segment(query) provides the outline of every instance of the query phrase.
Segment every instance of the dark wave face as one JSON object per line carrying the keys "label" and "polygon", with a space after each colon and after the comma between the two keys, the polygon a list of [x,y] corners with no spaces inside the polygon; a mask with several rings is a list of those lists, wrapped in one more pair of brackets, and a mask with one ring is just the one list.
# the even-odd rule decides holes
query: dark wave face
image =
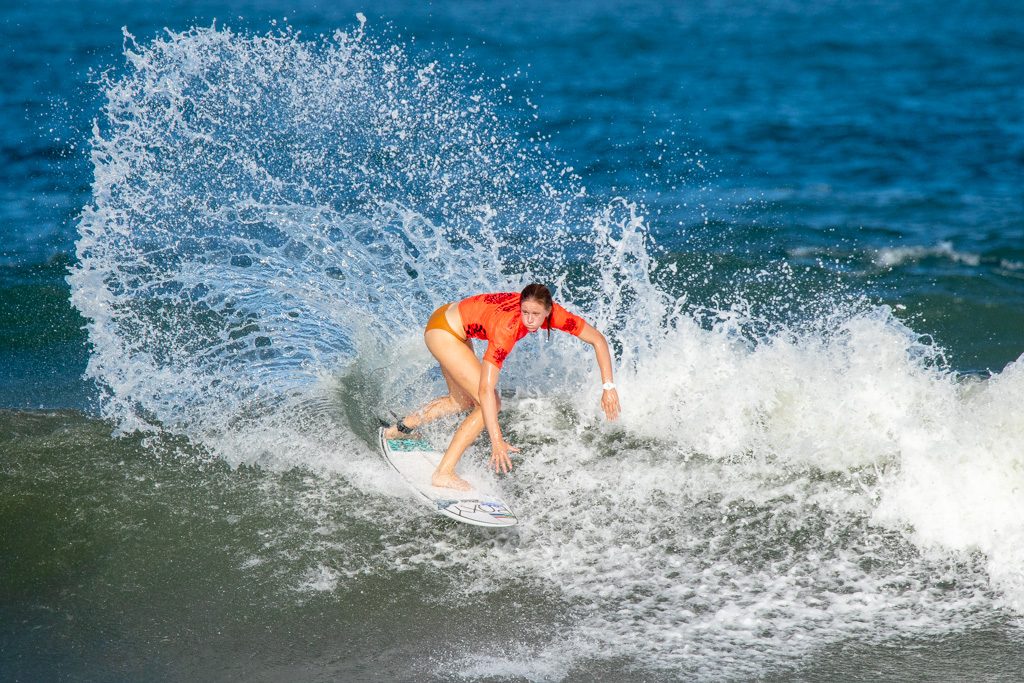
{"label": "dark wave face", "polygon": [[[55,109],[56,127],[25,145],[12,126],[0,133],[13,193],[1,206],[13,234],[0,257],[0,395],[5,406],[88,409],[0,412],[0,558],[0,644],[16,677],[93,679],[698,680],[962,676],[981,679],[1019,670],[1024,559],[1022,518],[1024,211],[1019,195],[1023,133],[1014,114],[1024,58],[1016,4],[948,10],[906,2],[864,7],[620,4],[384,6],[392,27],[344,8],[298,7],[286,22],[167,18],[155,8],[17,9],[3,29],[24,48],[3,58],[14,71],[71,53],[53,79],[77,79],[105,45],[105,69]],[[606,424],[598,408],[600,379],[590,349],[564,333],[522,340],[502,370],[504,433],[523,450],[512,473],[492,482],[523,520],[512,532],[486,532],[443,521],[418,506],[373,451],[376,417],[413,409],[445,386],[422,342],[422,324],[437,305],[483,291],[515,291],[534,279],[551,285],[556,300],[606,333],[614,349],[623,418]],[[14,123],[53,104],[20,80],[2,109]],[[111,28],[108,17],[119,12],[165,31]],[[485,441],[460,466],[485,478]],[[456,423],[433,424],[424,435],[442,448]],[[52,21],[83,28],[54,32],[11,29]],[[92,132],[76,149],[61,142],[75,126]],[[203,4],[183,13],[249,11]],[[40,177],[62,178],[52,197]]]}

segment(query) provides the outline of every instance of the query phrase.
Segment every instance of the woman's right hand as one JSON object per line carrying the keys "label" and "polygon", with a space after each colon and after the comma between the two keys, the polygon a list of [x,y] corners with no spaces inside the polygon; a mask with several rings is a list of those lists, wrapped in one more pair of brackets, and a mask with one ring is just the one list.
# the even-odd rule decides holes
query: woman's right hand
{"label": "woman's right hand", "polygon": [[602,407],[608,420],[612,421],[617,419],[620,413],[620,405],[617,392],[615,388],[603,391],[601,402]]}
{"label": "woman's right hand", "polygon": [[492,442],[492,454],[489,465],[493,466],[496,473],[502,472],[507,473],[511,471],[512,467],[512,463],[509,454],[511,452],[517,452],[521,449],[515,447],[501,439]]}

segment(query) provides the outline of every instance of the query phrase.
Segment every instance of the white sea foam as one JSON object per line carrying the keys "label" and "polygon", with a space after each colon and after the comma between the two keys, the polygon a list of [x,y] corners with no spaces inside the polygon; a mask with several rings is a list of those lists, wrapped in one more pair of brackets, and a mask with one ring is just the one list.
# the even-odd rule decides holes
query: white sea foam
{"label": "white sea foam", "polygon": [[[468,677],[511,676],[555,680],[592,661],[618,659],[647,670],[705,679],[758,676],[842,639],[944,633],[986,622],[1001,607],[1024,611],[1021,504],[1024,373],[1021,360],[987,381],[967,381],[942,368],[940,354],[882,307],[845,303],[803,326],[760,325],[743,306],[711,312],[664,293],[641,209],[627,200],[594,201],[536,149],[526,149],[502,128],[485,90],[466,96],[463,75],[408,61],[401,49],[371,41],[359,31],[311,45],[290,34],[252,37],[204,28],[129,47],[125,72],[104,82],[108,103],[95,131],[93,203],[82,213],[72,300],[88,319],[93,351],[87,372],[103,390],[102,410],[123,429],[182,435],[231,464],[310,473],[289,502],[304,515],[286,528],[268,530],[260,552],[241,561],[250,573],[286,572],[300,592],[327,592],[360,575],[440,570],[452,579],[453,600],[518,582],[557,593],[572,612],[575,659],[562,659],[560,646],[512,645],[500,654],[467,646],[446,666]],[[420,341],[420,325],[434,305],[492,287],[516,287],[534,278],[553,282],[558,298],[607,333],[617,347],[623,417],[615,426],[601,422],[592,351],[565,335],[525,340],[503,370],[508,433],[525,450],[516,471],[499,485],[523,517],[516,533],[483,536],[433,523],[373,455],[370,435],[375,412],[412,406],[443,387]],[[933,255],[972,262],[942,243],[933,249],[879,252],[880,266]],[[378,529],[372,550],[345,535],[338,516]],[[344,506],[347,491],[360,494],[360,505]],[[412,520],[398,526],[376,518]]]}
{"label": "white sea foam", "polygon": [[[942,259],[972,267],[976,267],[986,262],[984,255],[956,249],[951,241],[941,241],[933,245],[913,245],[870,249],[863,257],[869,260],[877,268],[895,268],[908,263],[913,263],[926,259]],[[852,255],[832,247],[805,246],[792,248],[787,251],[792,258],[803,259],[818,257],[827,258],[848,258]],[[1009,270],[1013,269],[1013,262],[1004,260],[999,261],[999,267]]]}
{"label": "white sea foam", "polygon": [[540,653],[527,650],[503,655],[481,655],[468,657],[447,667],[455,676],[465,680],[478,680],[492,678],[528,681],[532,683],[543,683],[562,680],[567,676],[576,658],[571,642],[565,642],[558,650]]}
{"label": "white sea foam", "polygon": [[338,575],[332,568],[322,565],[308,571],[300,588],[300,590],[308,592],[326,592],[335,590],[338,584]]}
{"label": "white sea foam", "polygon": [[[514,420],[524,441],[535,443],[517,474],[516,506],[544,511],[536,517],[524,514],[522,547],[448,550],[451,564],[487,562],[479,591],[504,578],[524,574],[554,585],[580,607],[574,636],[589,658],[622,658],[700,678],[753,677],[788,659],[806,656],[829,641],[945,633],[983,623],[987,612],[999,606],[1020,610],[1021,477],[1018,365],[1008,368],[996,382],[974,386],[928,364],[928,349],[881,308],[853,319],[833,339],[798,338],[751,346],[723,332],[684,325],[666,334],[663,346],[619,377],[625,407],[621,431],[598,427],[593,393],[573,403],[587,429],[567,425],[555,406],[533,399],[520,406]],[[976,564],[976,552],[985,553],[984,572]]]}
{"label": "white sea foam", "polygon": [[876,515],[879,520],[910,523],[917,545],[985,553],[993,584],[1004,593],[1008,605],[1019,613],[1024,612],[1024,485],[1024,421],[1019,408],[1024,392],[1024,361],[1018,360],[992,379],[972,387],[933,411],[928,420],[909,432],[900,447],[900,474],[884,495]]}
{"label": "white sea foam", "polygon": [[978,266],[981,262],[981,256],[975,253],[959,251],[954,248],[951,242],[943,241],[934,246],[914,246],[896,247],[879,249],[874,255],[873,260],[877,266],[888,268],[898,266],[909,261],[916,261],[926,258],[945,258],[957,263],[961,263],[970,266]]}

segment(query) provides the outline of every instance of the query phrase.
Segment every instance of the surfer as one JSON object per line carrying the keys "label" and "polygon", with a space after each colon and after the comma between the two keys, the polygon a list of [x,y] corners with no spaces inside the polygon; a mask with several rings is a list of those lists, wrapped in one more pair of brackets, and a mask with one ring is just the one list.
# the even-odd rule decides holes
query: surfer
{"label": "surfer", "polygon": [[[515,343],[527,335],[541,329],[557,329],[574,335],[594,348],[603,383],[602,408],[610,421],[616,419],[620,410],[618,395],[613,381],[611,355],[605,337],[582,319],[554,302],[546,285],[533,283],[520,292],[481,294],[439,307],[428,320],[424,334],[426,346],[439,363],[449,391],[447,396],[439,397],[385,429],[385,439],[398,439],[426,423],[457,412],[472,410],[457,429],[432,478],[433,486],[467,490],[471,485],[455,474],[455,469],[464,452],[486,427],[491,441],[491,464],[497,472],[508,472],[513,468],[509,453],[520,450],[504,440],[497,418],[500,402],[497,387],[501,367]],[[477,359],[470,341],[475,338],[488,342],[482,361]]]}

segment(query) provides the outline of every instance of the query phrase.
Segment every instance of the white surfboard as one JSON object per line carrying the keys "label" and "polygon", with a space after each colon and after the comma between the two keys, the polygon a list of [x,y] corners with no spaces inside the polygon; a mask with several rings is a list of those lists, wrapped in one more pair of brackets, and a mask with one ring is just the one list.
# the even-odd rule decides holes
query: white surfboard
{"label": "white surfboard", "polygon": [[518,521],[515,515],[500,497],[487,492],[474,481],[472,476],[462,477],[474,487],[467,491],[431,486],[431,476],[443,456],[426,441],[417,439],[386,439],[382,428],[379,435],[381,450],[385,458],[430,508],[443,515],[468,524],[489,527],[513,527]]}

